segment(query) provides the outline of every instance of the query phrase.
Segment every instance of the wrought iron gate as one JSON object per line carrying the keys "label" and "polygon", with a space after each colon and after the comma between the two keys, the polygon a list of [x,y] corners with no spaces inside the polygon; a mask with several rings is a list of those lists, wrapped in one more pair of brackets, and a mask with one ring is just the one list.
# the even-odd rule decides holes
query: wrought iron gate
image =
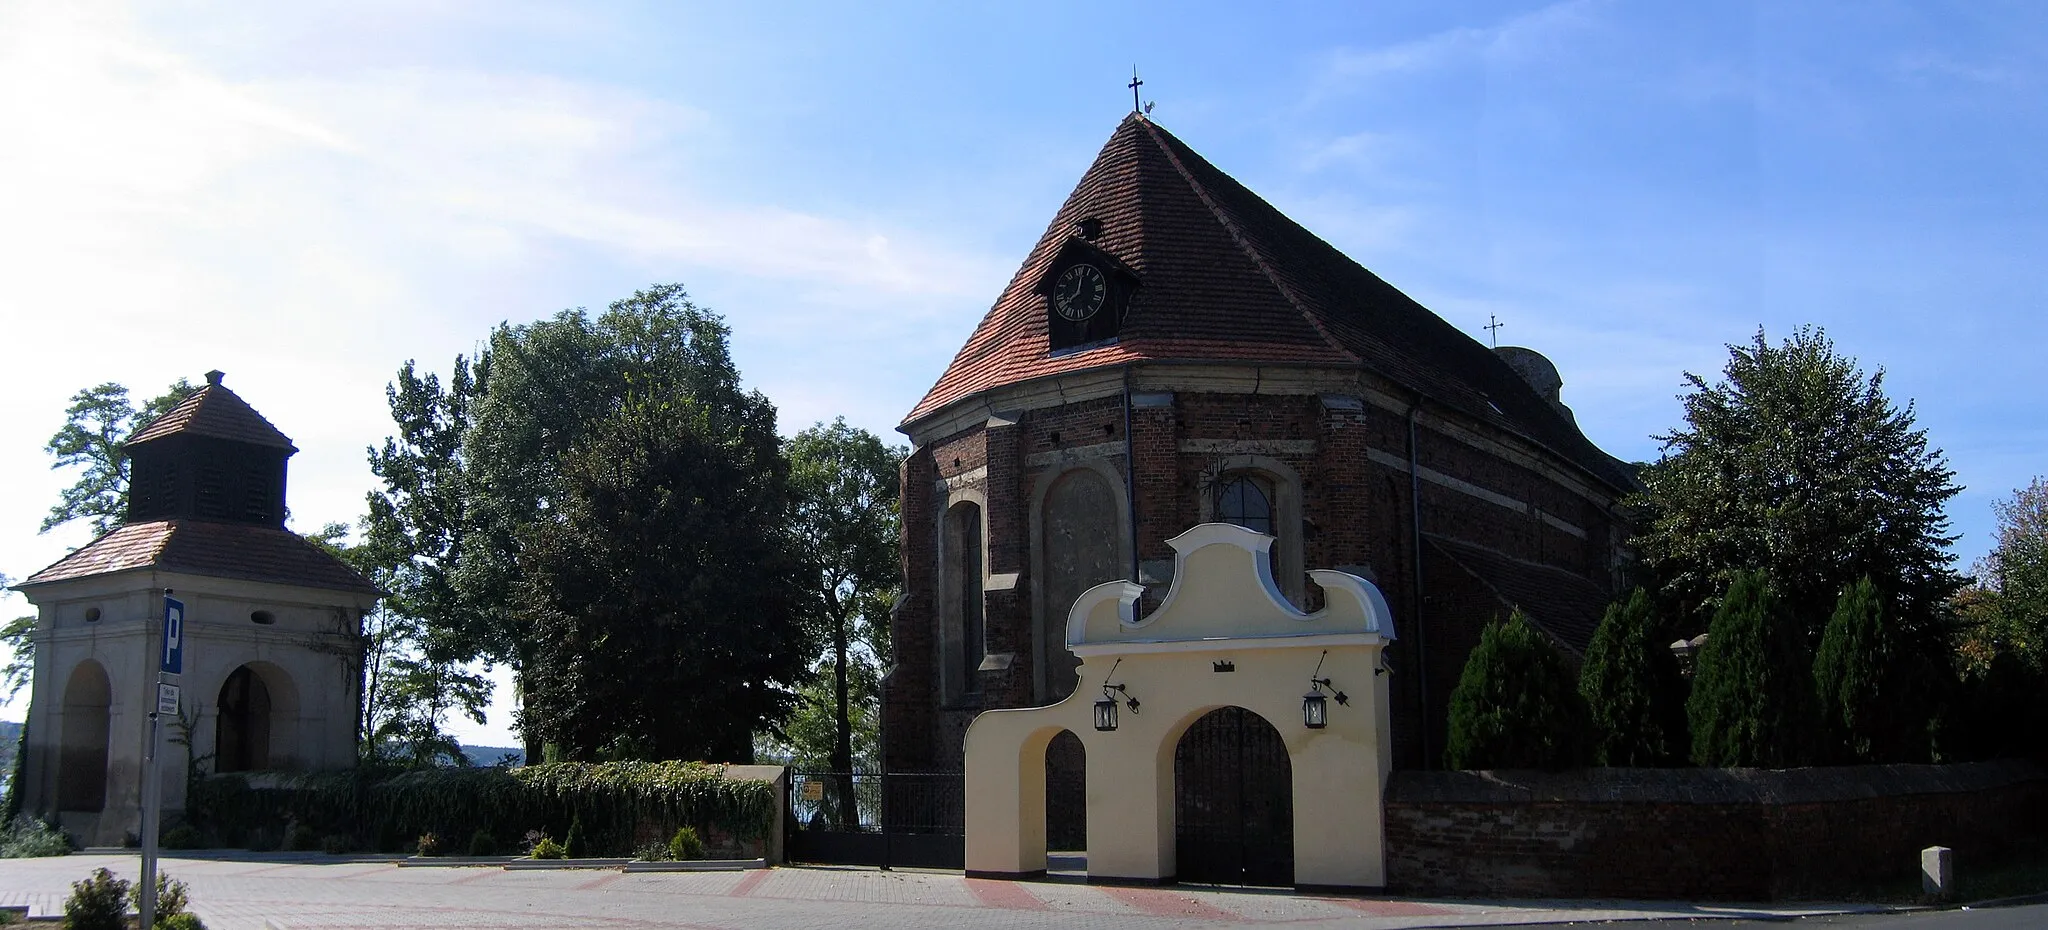
{"label": "wrought iron gate", "polygon": [[1201,717],[1183,736],[1175,749],[1175,795],[1178,878],[1181,882],[1287,886],[1294,882],[1291,764],[1280,734],[1260,716],[1238,707],[1225,707]]}
{"label": "wrought iron gate", "polygon": [[964,774],[958,773],[850,773],[791,772],[786,853],[792,862],[961,868],[964,864]]}

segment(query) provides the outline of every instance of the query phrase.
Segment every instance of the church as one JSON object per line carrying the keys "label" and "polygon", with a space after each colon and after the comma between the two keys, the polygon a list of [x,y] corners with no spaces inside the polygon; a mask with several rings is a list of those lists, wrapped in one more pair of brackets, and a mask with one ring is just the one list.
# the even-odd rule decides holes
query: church
{"label": "church", "polygon": [[[157,766],[167,812],[183,809],[188,773],[335,770],[354,765],[362,676],[361,620],[381,594],[371,582],[329,553],[285,528],[287,459],[298,451],[289,439],[224,384],[222,372],[212,371],[206,384],[179,405],[136,431],[127,444],[131,472],[128,508],[123,524],[15,586],[39,610],[33,636],[35,662],[21,791],[23,812],[53,817],[85,845],[119,845],[138,834],[150,716],[160,710],[166,728]],[[174,708],[163,703],[157,685],[168,598],[182,604],[179,672],[162,678],[182,691]]]}
{"label": "church", "polygon": [[[914,446],[902,470],[903,593],[893,622],[894,666],[884,684],[884,756],[889,771],[959,771],[966,727],[983,710],[1051,705],[1074,691],[1078,661],[1063,638],[1071,605],[1095,584],[1122,580],[1144,586],[1149,609],[1174,579],[1172,539],[1200,523],[1232,523],[1271,537],[1270,570],[1280,592],[1300,610],[1318,610],[1325,595],[1306,571],[1327,568],[1368,580],[1384,592],[1399,638],[1387,646],[1394,764],[1407,769],[1441,765],[1449,695],[1483,628],[1518,607],[1566,655],[1580,656],[1618,584],[1630,527],[1619,500],[1640,487],[1632,468],[1595,447],[1576,426],[1554,365],[1529,348],[1486,348],[1280,212],[1143,114],[1124,118],[960,351],[900,426]],[[1219,712],[1189,734],[1221,748],[1216,769],[1257,767],[1258,723]],[[1079,743],[1070,737],[1047,750],[1048,808],[1080,807]]]}

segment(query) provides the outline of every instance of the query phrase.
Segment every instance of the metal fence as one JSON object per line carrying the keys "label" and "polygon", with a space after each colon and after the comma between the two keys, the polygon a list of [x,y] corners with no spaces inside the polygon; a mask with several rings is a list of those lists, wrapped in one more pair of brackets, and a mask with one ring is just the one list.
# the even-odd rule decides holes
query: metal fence
{"label": "metal fence", "polygon": [[958,773],[791,772],[787,853],[793,861],[958,868],[964,859],[964,774]]}

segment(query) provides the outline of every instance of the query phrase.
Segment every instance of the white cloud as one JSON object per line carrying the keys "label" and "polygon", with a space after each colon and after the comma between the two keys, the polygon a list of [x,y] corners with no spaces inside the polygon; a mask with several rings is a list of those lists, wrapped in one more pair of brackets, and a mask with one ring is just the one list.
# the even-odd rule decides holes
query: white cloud
{"label": "white cloud", "polygon": [[[1003,264],[910,230],[736,195],[686,157],[693,140],[744,146],[711,112],[609,84],[474,67],[299,68],[294,61],[238,62],[232,72],[212,57],[194,57],[113,5],[0,5],[0,185],[0,420],[11,427],[0,439],[0,569],[19,579],[85,541],[76,530],[36,536],[32,529],[70,476],[51,473],[41,447],[73,391],[106,380],[122,381],[142,396],[215,367],[304,450],[292,462],[291,503],[299,529],[354,517],[371,482],[362,451],[391,430],[381,388],[406,357],[439,369],[501,319],[530,320],[563,306],[600,304],[656,280],[689,280],[697,291],[773,295],[730,317],[737,334],[781,332],[845,315],[865,321],[836,351],[855,351],[987,298]],[[824,408],[857,370],[780,356],[748,374],[806,401],[795,429],[832,412]],[[238,24],[236,34],[277,38],[273,24]],[[29,609],[7,595],[0,615]]]}

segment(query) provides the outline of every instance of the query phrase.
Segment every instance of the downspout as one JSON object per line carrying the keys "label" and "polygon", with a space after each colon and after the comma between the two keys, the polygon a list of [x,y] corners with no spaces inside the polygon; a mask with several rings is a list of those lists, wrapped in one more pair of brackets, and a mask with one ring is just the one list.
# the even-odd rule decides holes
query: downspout
{"label": "downspout", "polygon": [[1126,365],[1123,372],[1123,432],[1126,473],[1126,495],[1128,530],[1130,546],[1129,582],[1142,583],[1140,576],[1140,549],[1138,537],[1138,524],[1135,491],[1135,468],[1134,445],[1131,432],[1133,400],[1131,382],[1131,367]]}
{"label": "downspout", "polygon": [[1411,500],[1411,556],[1413,591],[1413,627],[1416,646],[1417,679],[1422,713],[1420,732],[1423,768],[1427,770],[1437,767],[1431,749],[1431,718],[1429,714],[1429,675],[1426,626],[1424,615],[1425,591],[1423,567],[1419,465],[1417,438],[1417,417],[1423,398],[1418,394],[1406,413]]}

